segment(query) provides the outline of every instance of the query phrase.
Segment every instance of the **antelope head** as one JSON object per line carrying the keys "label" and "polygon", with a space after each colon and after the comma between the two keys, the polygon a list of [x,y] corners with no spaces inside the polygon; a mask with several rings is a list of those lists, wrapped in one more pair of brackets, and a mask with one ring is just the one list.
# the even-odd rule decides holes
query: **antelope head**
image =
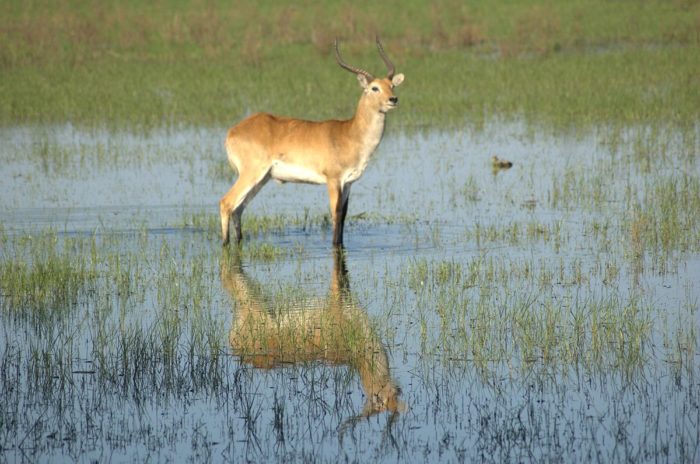
{"label": "antelope head", "polygon": [[340,55],[338,47],[338,39],[335,40],[335,54],[337,62],[342,68],[355,74],[361,86],[364,90],[363,99],[364,103],[384,114],[398,105],[398,99],[393,92],[393,88],[401,84],[404,79],[403,73],[395,74],[395,68],[393,64],[386,54],[377,36],[376,43],[379,54],[386,65],[388,69],[387,76],[383,78],[376,78],[368,72],[360,68],[350,65],[343,61]]}

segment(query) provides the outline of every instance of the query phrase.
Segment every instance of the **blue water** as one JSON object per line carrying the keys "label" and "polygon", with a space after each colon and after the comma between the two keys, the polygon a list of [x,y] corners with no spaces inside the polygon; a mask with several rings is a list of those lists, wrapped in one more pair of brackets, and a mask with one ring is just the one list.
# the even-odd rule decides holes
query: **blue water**
{"label": "blue water", "polygon": [[[226,291],[220,268],[223,255],[216,232],[187,223],[189,215],[217,216],[219,199],[236,179],[224,159],[223,128],[167,130],[141,134],[83,131],[72,126],[3,128],[0,134],[0,220],[5,238],[0,260],[23,260],[28,248],[11,245],[16,240],[54,230],[59,240],[92,240],[131,261],[134,295],[115,295],[111,284],[98,279],[98,285],[81,296],[80,303],[48,328],[2,304],[0,340],[0,375],[17,383],[3,382],[0,458],[9,461],[255,461],[562,462],[696,462],[699,457],[698,349],[700,254],[677,249],[661,257],[652,249],[635,259],[620,228],[626,212],[625,193],[633,184],[643,189],[648,176],[674,172],[674,162],[648,173],[618,161],[631,148],[609,149],[602,134],[553,134],[516,123],[494,122],[482,131],[388,133],[362,179],[353,186],[346,234],[346,265],[351,294],[386,349],[392,378],[401,388],[407,412],[377,414],[359,420],[368,398],[355,368],[321,360],[259,370],[232,354],[227,334],[240,312],[241,302]],[[507,345],[489,359],[477,359],[472,348],[480,327],[475,321],[480,303],[490,306],[493,326],[516,328],[496,319],[512,317],[509,305],[532,301],[525,310],[536,315],[550,307],[569,316],[605,298],[639,302],[651,324],[641,340],[607,338],[600,362],[545,362],[541,354],[526,360],[510,334],[492,334]],[[179,388],[165,385],[166,365],[153,362],[159,371],[143,375],[164,384],[133,383],[132,390],[95,372],[96,327],[112,329],[109,353],[119,353],[119,332],[157,330],[167,317],[180,322],[180,348],[185,352],[198,326],[209,324],[219,336],[220,357],[206,378],[182,377]],[[303,301],[324,300],[331,290],[333,265],[329,228],[290,226],[286,230],[248,239],[292,252],[273,262],[244,257],[242,265],[250,281],[262,288],[269,304],[299,291]],[[253,215],[319,216],[328,209],[325,187],[269,183],[245,211]],[[71,375],[49,392],[32,392],[31,371],[36,353],[52,353],[54,341],[70,344]],[[564,176],[601,182],[602,201],[553,201],[554,187]],[[491,265],[512,276],[494,275],[490,285],[469,286],[466,275],[475,265],[482,274]],[[643,360],[631,367],[617,364],[626,344],[641,344]],[[438,266],[446,263],[460,269],[464,278],[436,284]],[[194,282],[202,288],[182,288],[183,306],[169,306],[170,287]],[[445,301],[464,305],[468,320],[444,316]],[[493,171],[489,160],[494,154],[515,162],[510,170]],[[606,239],[592,232],[605,223],[612,228]],[[429,281],[421,282],[415,270],[427,265]],[[450,284],[458,296],[446,301]],[[530,236],[527,227],[543,230]]]}

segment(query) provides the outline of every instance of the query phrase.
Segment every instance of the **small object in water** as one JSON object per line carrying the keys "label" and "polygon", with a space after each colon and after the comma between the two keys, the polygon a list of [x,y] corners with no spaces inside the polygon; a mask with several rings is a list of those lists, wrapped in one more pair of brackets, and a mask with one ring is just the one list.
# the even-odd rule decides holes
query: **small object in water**
{"label": "small object in water", "polygon": [[498,156],[494,155],[492,157],[492,164],[494,168],[501,169],[507,169],[512,167],[514,164],[510,161],[503,159],[498,158]]}

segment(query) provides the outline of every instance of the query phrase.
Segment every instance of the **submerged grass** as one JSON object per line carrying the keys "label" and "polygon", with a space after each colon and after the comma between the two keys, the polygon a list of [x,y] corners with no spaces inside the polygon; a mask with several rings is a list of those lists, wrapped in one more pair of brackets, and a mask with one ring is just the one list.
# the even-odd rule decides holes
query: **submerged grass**
{"label": "submerged grass", "polygon": [[[304,233],[314,230],[330,228],[329,216],[325,214],[311,214],[307,207],[302,215],[291,216],[287,214],[262,215],[250,214],[244,214],[242,221],[242,228],[247,236],[254,237],[265,236],[282,232],[291,228],[298,229]],[[206,212],[186,214],[183,218],[183,226],[199,228],[203,230],[213,237],[220,235],[220,218],[207,212]]]}
{"label": "submerged grass", "polygon": [[[444,446],[443,454],[479,458],[484,447],[503,457],[548,454],[549,443],[562,440],[555,456],[582,456],[581,450],[614,460],[625,449],[624,457],[692,462],[696,454],[697,301],[692,290],[670,303],[644,279],[684,281],[671,267],[643,268],[652,254],[665,264],[667,250],[688,257],[685,238],[660,233],[665,228],[692,236],[696,231],[695,176],[650,176],[629,192],[618,184],[623,212],[601,200],[587,179],[605,179],[606,164],[595,164],[590,176],[584,172],[580,197],[563,193],[544,215],[528,207],[525,214],[487,216],[457,224],[395,220],[401,232],[418,237],[376,248],[349,251],[358,301],[367,302],[378,336],[389,348],[412,412],[393,418],[384,415],[352,426],[363,448],[338,443],[338,428],[365,403],[351,370],[313,362],[264,372],[240,365],[225,338],[241,307],[221,294],[219,268],[222,257],[214,211],[196,214],[185,221],[189,230],[163,234],[144,228],[129,232],[73,233],[1,231],[1,242],[0,383],[5,400],[0,407],[0,439],[5,453],[83,458],[105,447],[115,454],[166,461],[171,455],[140,453],[154,448],[189,457],[209,453],[274,460],[334,459],[339,449],[351,456],[424,456],[426,447]],[[309,220],[249,215],[248,230],[257,232],[240,249],[244,268],[275,300],[277,311],[291,314],[301,299],[326,292],[329,272],[302,248],[288,245],[287,233]],[[71,308],[54,319],[36,308],[54,303],[31,280],[43,279],[57,293],[65,292],[58,306]],[[380,437],[386,431],[410,438],[388,451]],[[293,458],[281,447],[282,439],[304,449],[304,456]],[[326,239],[319,224],[309,232],[313,241]],[[474,191],[485,184],[479,179],[468,181]],[[573,221],[557,212],[578,211]],[[469,198],[473,211],[488,209]],[[650,418],[637,425],[636,417]]]}
{"label": "submerged grass", "polygon": [[[634,174],[639,168],[633,168],[605,159],[594,169],[578,166],[569,168],[561,175],[553,177],[548,195],[549,205],[556,209],[587,211],[598,216],[594,228],[594,233],[604,240],[607,228],[613,223],[614,227],[622,229],[626,238],[624,243],[633,254],[640,255],[645,251],[655,254],[675,252],[698,252],[700,241],[700,180],[694,173],[694,161],[689,161],[689,167],[662,166],[662,158],[654,161],[655,175],[642,175]],[[608,221],[607,226],[601,224]]]}
{"label": "submerged grass", "polygon": [[[536,367],[552,375],[572,369],[583,369],[594,372],[622,372],[629,376],[645,366],[648,354],[652,349],[652,309],[650,304],[618,293],[615,286],[591,287],[584,297],[579,291],[593,285],[590,272],[582,271],[576,266],[558,271],[550,262],[504,262],[477,257],[467,262],[418,260],[410,263],[400,276],[416,294],[416,305],[425,316],[418,316],[426,323],[422,350],[447,362],[470,361],[482,367],[482,372],[497,375],[503,365],[526,372]],[[583,282],[580,276],[585,273],[588,277]],[[438,318],[430,323],[433,313]]]}
{"label": "submerged grass", "polygon": [[[174,248],[165,243],[155,248],[146,241],[141,242],[139,261],[122,249],[122,237],[96,236],[61,237],[52,232],[30,236],[18,235],[7,237],[0,266],[3,319],[8,323],[3,332],[5,366],[21,375],[25,369],[31,372],[29,379],[35,383],[22,388],[36,388],[51,396],[58,394],[42,383],[48,381],[70,384],[76,374],[97,375],[96,385],[103,389],[113,384],[123,389],[122,394],[137,395],[144,400],[157,391],[162,395],[182,388],[184,375],[191,391],[194,383],[211,388],[211,375],[201,376],[215,365],[223,351],[223,330],[207,310],[212,304],[211,281],[214,277],[201,255],[192,259],[186,257],[187,247]],[[26,318],[31,318],[38,331],[25,347],[14,346],[11,330],[20,330]],[[4,377],[3,391],[18,391],[9,385],[13,379]],[[180,259],[187,259],[187,267],[179,265]],[[142,314],[134,314],[134,307],[141,307]],[[55,314],[63,314],[63,318],[57,319]]]}
{"label": "submerged grass", "polygon": [[[94,290],[97,283],[98,274],[95,265],[89,258],[76,260],[76,256],[83,256],[89,245],[80,241],[68,240],[61,244],[54,232],[12,240],[5,239],[6,244],[3,248],[0,266],[0,292],[2,292],[2,310],[41,317],[64,313],[76,305],[81,295]],[[29,256],[22,256],[15,247],[29,251]]]}

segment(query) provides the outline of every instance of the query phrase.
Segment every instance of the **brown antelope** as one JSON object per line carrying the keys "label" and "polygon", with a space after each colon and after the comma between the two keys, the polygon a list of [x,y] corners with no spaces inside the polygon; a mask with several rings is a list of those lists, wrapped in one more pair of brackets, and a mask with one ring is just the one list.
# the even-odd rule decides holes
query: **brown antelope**
{"label": "brown antelope", "polygon": [[265,298],[261,286],[249,278],[243,270],[237,252],[232,252],[232,256],[225,256],[221,263],[221,277],[223,286],[236,302],[236,311],[229,334],[229,340],[233,353],[240,357],[241,361],[258,368],[269,369],[279,366],[316,361],[337,365],[347,365],[358,372],[367,399],[361,414],[351,421],[385,411],[396,413],[406,410],[405,403],[399,399],[400,389],[390,375],[390,368],[386,349],[371,325],[366,311],[356,304],[350,292],[343,251],[339,249],[334,252],[334,266],[331,276],[330,291],[326,299],[303,301],[290,307],[276,307],[275,302]]}
{"label": "brown antelope", "polygon": [[236,182],[220,201],[220,211],[223,245],[229,244],[229,222],[232,217],[237,242],[241,242],[241,215],[246,205],[270,179],[285,182],[327,184],[333,228],[333,245],[342,247],[344,222],[346,216],[351,184],[360,178],[383,135],[386,113],[399,104],[392,90],[404,81],[404,74],[395,74],[395,68],[384,51],[378,38],[376,42],[379,53],[388,68],[387,78],[376,78],[366,71],[347,64],[341,59],[336,38],[335,45],[335,55],[338,63],[342,68],[355,74],[363,90],[354,116],[348,120],[331,120],[316,122],[277,116],[266,113],[253,114],[229,129],[225,144],[229,162],[238,175]]}

